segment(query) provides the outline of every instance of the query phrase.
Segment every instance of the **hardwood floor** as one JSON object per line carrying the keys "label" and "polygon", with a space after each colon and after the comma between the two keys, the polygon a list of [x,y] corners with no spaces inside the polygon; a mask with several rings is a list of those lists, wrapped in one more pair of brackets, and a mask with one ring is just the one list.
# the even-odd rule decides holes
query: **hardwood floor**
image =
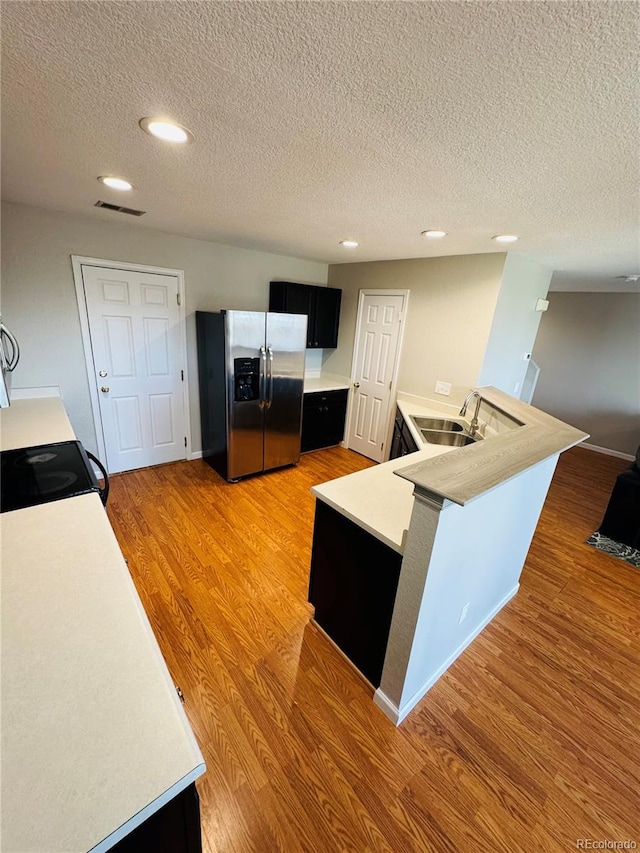
{"label": "hardwood floor", "polygon": [[382,853],[560,851],[575,849],[577,838],[640,842],[640,653],[640,571],[583,543],[601,521],[615,477],[629,463],[577,448],[562,455],[522,577],[520,592],[462,655],[397,730],[373,704],[370,690],[312,624],[306,600],[314,505],[309,487],[372,464],[357,454],[338,448],[304,455],[298,467],[228,485],[202,461],[179,463],[112,477],[109,515],[175,682],[185,692],[187,712],[206,759],[208,771],[199,782],[205,852],[210,853],[298,853]]}

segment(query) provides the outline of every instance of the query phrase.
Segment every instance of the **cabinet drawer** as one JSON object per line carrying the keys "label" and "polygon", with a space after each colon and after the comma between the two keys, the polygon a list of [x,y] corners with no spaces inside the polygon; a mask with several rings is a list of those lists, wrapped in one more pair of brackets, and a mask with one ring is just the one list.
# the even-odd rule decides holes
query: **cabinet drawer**
{"label": "cabinet drawer", "polygon": [[305,393],[303,397],[303,408],[309,408],[324,405],[347,405],[348,389],[338,389],[329,391]]}

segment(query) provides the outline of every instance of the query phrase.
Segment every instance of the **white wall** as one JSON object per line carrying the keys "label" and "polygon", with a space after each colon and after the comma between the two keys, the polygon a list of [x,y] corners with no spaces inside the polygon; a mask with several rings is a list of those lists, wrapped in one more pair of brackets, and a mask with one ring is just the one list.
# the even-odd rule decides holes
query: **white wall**
{"label": "white wall", "polygon": [[535,310],[537,299],[546,297],[553,271],[521,255],[508,254],[504,267],[501,284],[490,333],[478,381],[478,385],[492,385],[514,396],[520,396],[529,362],[523,360],[524,353],[532,353],[542,314]]}
{"label": "white wall", "polygon": [[[558,458],[556,454],[462,506],[446,501],[441,508],[427,498],[423,500],[417,490],[405,548],[380,687],[373,699],[395,723],[399,723],[472,640],[517,591],[521,573]],[[466,617],[460,622],[462,610],[467,605]]]}
{"label": "white wall", "polygon": [[640,443],[640,293],[586,293],[553,291],[549,295],[550,308],[543,316],[534,350],[534,358],[541,368],[533,400],[534,405],[589,433],[588,443],[622,453],[634,455]]}
{"label": "white wall", "polygon": [[[338,349],[325,358],[324,368],[340,375],[350,376],[360,289],[406,289],[410,291],[407,319],[397,389],[424,398],[433,398],[436,379],[452,383],[451,401],[461,401],[471,386],[477,384],[499,295],[506,254],[502,253],[473,255],[334,265],[329,266],[329,285],[343,289]],[[446,403],[450,398],[440,397]]]}
{"label": "white wall", "polygon": [[[2,317],[21,342],[21,361],[12,378],[14,387],[60,386],[64,402],[77,436],[91,450],[96,451],[95,437],[71,263],[71,254],[185,270],[189,390],[193,451],[201,449],[194,311],[227,309],[267,310],[269,280],[279,278],[326,285],[328,270],[327,265],[166,234],[123,222],[119,215],[97,211],[95,216],[79,217],[12,203],[2,203]],[[105,221],[105,215],[118,217],[118,221]]]}

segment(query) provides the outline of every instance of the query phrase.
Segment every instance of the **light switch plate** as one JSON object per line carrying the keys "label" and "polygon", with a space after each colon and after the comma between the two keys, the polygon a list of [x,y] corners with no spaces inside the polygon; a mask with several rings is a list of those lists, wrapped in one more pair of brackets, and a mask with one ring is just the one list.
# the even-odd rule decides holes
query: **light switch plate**
{"label": "light switch plate", "polygon": [[442,381],[436,381],[435,388],[436,393],[444,395],[449,396],[451,391],[451,383],[446,382]]}

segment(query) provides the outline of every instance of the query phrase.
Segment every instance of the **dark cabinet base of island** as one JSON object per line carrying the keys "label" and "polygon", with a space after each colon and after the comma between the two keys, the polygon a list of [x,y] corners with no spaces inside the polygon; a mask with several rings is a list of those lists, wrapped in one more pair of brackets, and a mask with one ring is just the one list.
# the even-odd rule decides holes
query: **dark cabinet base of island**
{"label": "dark cabinet base of island", "polygon": [[385,544],[320,500],[316,501],[309,593],[309,601],[315,606],[315,620],[374,687],[379,687],[381,678],[402,560],[402,556]]}
{"label": "dark cabinet base of island", "polygon": [[110,853],[140,853],[140,851],[154,851],[154,853],[202,853],[201,829],[199,799],[195,784],[193,783],[184,790],[111,848]]}

